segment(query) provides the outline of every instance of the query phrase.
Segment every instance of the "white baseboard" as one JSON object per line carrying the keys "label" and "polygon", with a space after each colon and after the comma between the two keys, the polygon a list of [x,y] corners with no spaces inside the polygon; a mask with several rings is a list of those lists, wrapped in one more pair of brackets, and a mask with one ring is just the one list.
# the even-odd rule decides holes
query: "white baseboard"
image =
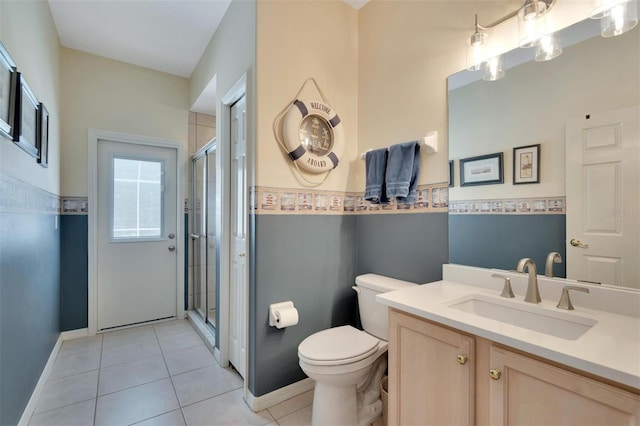
{"label": "white baseboard", "polygon": [[253,412],[258,412],[271,407],[287,400],[310,390],[314,388],[315,382],[309,378],[305,378],[305,379],[258,397],[254,396],[248,389],[245,389],[245,400],[250,408]]}
{"label": "white baseboard", "polygon": [[65,340],[71,340],[88,336],[88,328],[87,328],[61,332],[50,354],[47,362],[27,404],[19,421],[18,426],[27,426],[35,409],[35,406],[41,394],[56,358],[62,344]]}

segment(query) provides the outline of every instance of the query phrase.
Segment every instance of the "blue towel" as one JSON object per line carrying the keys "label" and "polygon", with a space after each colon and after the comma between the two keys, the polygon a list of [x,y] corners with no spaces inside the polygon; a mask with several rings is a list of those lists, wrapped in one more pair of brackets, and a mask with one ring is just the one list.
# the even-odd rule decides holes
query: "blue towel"
{"label": "blue towel", "polygon": [[364,198],[374,204],[385,204],[389,201],[386,196],[385,185],[385,173],[387,162],[387,148],[375,150],[366,152],[365,156],[366,170],[366,185]]}
{"label": "blue towel", "polygon": [[388,198],[396,197],[399,204],[414,204],[417,200],[417,186],[420,164],[420,145],[418,141],[413,141],[390,146],[386,172],[386,194]]}

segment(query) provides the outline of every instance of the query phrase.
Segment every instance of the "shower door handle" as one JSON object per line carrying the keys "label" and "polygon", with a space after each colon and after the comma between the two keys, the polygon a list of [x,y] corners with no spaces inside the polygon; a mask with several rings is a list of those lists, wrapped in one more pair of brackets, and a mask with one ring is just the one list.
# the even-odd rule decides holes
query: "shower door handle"
{"label": "shower door handle", "polygon": [[200,239],[206,239],[206,235],[194,234],[193,233],[189,235],[193,240]]}

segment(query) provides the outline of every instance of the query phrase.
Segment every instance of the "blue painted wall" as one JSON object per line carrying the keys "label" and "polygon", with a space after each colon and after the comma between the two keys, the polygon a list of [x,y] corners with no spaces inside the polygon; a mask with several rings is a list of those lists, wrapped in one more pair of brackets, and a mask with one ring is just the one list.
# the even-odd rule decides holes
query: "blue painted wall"
{"label": "blue painted wall", "polygon": [[17,424],[36,384],[59,335],[60,302],[60,231],[53,226],[60,216],[49,214],[14,213],[0,213],[0,425]]}
{"label": "blue painted wall", "polygon": [[86,328],[88,324],[88,215],[62,215],[61,220],[61,282],[60,305],[60,323],[62,331]]}
{"label": "blue painted wall", "polygon": [[[427,213],[423,214],[393,214],[349,216],[275,215],[252,215],[253,243],[251,251],[249,310],[249,388],[253,395],[259,396],[306,378],[298,364],[297,347],[302,340],[315,332],[331,327],[348,324],[355,325],[357,321],[356,293],[351,289],[358,274],[373,272],[419,283],[429,282],[441,279],[442,264],[447,262],[447,213]],[[268,304],[292,300],[299,311],[299,325],[280,330],[268,325]]]}
{"label": "blue painted wall", "polygon": [[[482,267],[515,270],[518,260],[524,257],[532,258],[536,263],[539,274],[544,274],[546,257],[549,252],[558,251],[565,260],[565,253],[566,215],[477,215],[473,214],[457,215],[449,215],[449,258],[451,263]],[[566,263],[554,265],[555,276],[566,277]]]}

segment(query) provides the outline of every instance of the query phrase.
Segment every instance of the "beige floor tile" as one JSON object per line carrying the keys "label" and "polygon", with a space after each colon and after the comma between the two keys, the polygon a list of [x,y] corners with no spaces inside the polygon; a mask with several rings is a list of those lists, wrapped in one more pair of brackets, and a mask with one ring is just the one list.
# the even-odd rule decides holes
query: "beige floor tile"
{"label": "beige floor tile", "polygon": [[51,380],[99,369],[100,363],[101,349],[88,351],[59,353],[52,367],[48,380]]}
{"label": "beige floor tile", "polygon": [[266,425],[274,421],[271,415],[265,410],[254,414],[245,403],[242,398],[243,390],[239,389],[192,405],[183,408],[183,411],[187,425],[201,426],[208,425],[231,425],[235,426],[240,425],[250,426],[255,425]]}
{"label": "beige floor tile", "polygon": [[91,399],[96,397],[98,377],[98,370],[75,375],[55,380],[47,381],[35,409],[35,414],[39,414],[51,410]]}
{"label": "beige floor tile", "polygon": [[271,415],[277,420],[288,415],[293,413],[312,404],[313,400],[314,391],[311,390],[291,398],[268,409]]}
{"label": "beige floor tile", "polygon": [[59,354],[77,353],[87,351],[100,350],[102,347],[103,336],[102,334],[94,336],[81,338],[64,341],[60,349]]}
{"label": "beige floor tile", "polygon": [[98,397],[96,409],[95,426],[101,426],[128,425],[173,411],[179,408],[178,402],[171,382],[169,378]]}
{"label": "beige floor tile", "polygon": [[165,358],[169,371],[172,376],[189,371],[210,366],[217,364],[210,351],[203,345],[201,345],[165,354]]}
{"label": "beige floor tile", "polygon": [[103,348],[111,346],[127,344],[143,340],[155,338],[155,334],[153,326],[149,325],[143,326],[135,327],[104,333],[103,338]]}
{"label": "beige floor tile", "polygon": [[184,333],[164,335],[162,336],[158,336],[158,340],[162,349],[165,354],[195,346],[204,345],[202,339],[198,336],[196,332],[192,330]]}
{"label": "beige floor tile", "polygon": [[281,426],[311,426],[312,412],[312,406],[310,405],[277,420],[278,424]]}
{"label": "beige floor tile", "polygon": [[129,343],[121,345],[104,347],[102,351],[101,368],[142,359],[162,354],[159,343],[155,337],[153,338]]}
{"label": "beige floor tile", "polygon": [[186,424],[181,410],[180,409],[158,416],[157,416],[139,423],[135,423],[136,426],[185,426]]}
{"label": "beige floor tile", "polygon": [[386,426],[386,423],[384,421],[382,416],[381,416],[372,423],[371,426]]}
{"label": "beige floor tile", "polygon": [[183,333],[194,330],[188,319],[183,319],[179,320],[167,321],[158,323],[153,326],[158,337],[171,334]]}
{"label": "beige floor tile", "polygon": [[93,424],[96,399],[91,399],[86,401],[67,406],[33,416],[28,425],[32,426],[84,426]]}
{"label": "beige floor tile", "polygon": [[163,357],[160,355],[127,363],[119,364],[101,369],[98,388],[98,395],[103,395],[114,392],[151,382],[168,377],[168,372]]}
{"label": "beige floor tile", "polygon": [[185,406],[243,387],[243,383],[242,379],[236,371],[230,368],[223,368],[217,365],[195,370],[171,377],[181,406]]}

